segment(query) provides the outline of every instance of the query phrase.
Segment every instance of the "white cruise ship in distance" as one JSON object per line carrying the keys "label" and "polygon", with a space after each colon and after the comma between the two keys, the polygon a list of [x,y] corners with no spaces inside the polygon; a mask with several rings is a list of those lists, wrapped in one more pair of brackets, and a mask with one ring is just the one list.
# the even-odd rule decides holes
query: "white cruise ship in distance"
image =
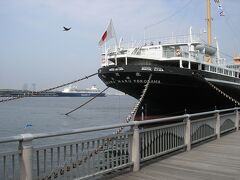
{"label": "white cruise ship in distance", "polygon": [[97,85],[93,85],[91,88],[81,89],[77,89],[77,86],[74,86],[72,85],[66,88],[64,88],[64,90],[60,92],[56,92],[57,96],[64,97],[93,97],[99,95],[97,96],[102,97],[106,96],[105,92],[100,94],[101,91],[95,86]]}

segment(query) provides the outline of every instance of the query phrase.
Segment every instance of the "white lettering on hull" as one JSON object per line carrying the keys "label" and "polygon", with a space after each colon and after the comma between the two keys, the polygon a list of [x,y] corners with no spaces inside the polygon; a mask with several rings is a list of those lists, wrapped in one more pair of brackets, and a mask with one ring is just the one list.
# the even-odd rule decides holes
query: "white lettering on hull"
{"label": "white lettering on hull", "polygon": [[[139,79],[128,80],[130,79],[126,80],[128,79],[124,80],[118,80],[106,81],[106,84],[127,84],[131,83],[142,84],[146,84],[147,82],[147,80]],[[159,80],[152,80],[151,79],[150,84],[161,84],[161,81]]]}

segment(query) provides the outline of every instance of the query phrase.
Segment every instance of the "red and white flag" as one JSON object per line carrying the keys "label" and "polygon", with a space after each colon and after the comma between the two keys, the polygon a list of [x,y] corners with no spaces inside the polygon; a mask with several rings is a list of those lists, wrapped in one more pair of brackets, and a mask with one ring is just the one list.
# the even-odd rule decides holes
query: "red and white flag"
{"label": "red and white flag", "polygon": [[110,22],[107,28],[107,29],[103,34],[99,42],[99,46],[102,46],[105,42],[109,40],[115,36],[114,30],[112,22],[112,20],[110,20]]}

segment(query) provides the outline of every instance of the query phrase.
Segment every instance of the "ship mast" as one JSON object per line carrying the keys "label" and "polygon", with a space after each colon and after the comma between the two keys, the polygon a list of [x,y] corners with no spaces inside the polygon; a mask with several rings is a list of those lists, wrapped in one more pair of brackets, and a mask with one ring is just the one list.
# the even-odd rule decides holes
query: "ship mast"
{"label": "ship mast", "polygon": [[210,0],[207,0],[207,26],[208,40],[208,46],[211,46],[212,42],[212,32],[211,27],[212,29],[212,24],[211,9],[211,5]]}
{"label": "ship mast", "polygon": [[[208,46],[211,46],[212,44],[212,24],[211,9],[211,2],[210,0],[206,0],[207,2],[207,20],[206,18],[207,22],[207,28],[208,42]],[[212,62],[212,60],[210,56],[208,54],[206,57],[206,61],[205,59],[206,62],[211,64]]]}

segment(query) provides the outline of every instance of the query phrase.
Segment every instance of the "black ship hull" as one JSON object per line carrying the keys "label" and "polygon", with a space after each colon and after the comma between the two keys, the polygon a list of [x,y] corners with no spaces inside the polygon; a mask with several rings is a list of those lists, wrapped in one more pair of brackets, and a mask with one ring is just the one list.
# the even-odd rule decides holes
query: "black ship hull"
{"label": "black ship hull", "polygon": [[[152,75],[149,86],[144,99],[141,105],[143,107],[145,119],[188,113],[193,113],[217,109],[228,108],[236,106],[235,102],[229,98],[230,97],[240,102],[240,80],[236,78],[221,75],[203,71],[182,68],[163,66],[151,66],[130,65],[126,66],[110,66],[99,68],[99,78],[108,86],[123,92],[138,99],[141,97],[144,86],[147,82],[148,79],[151,73]],[[207,81],[211,82],[216,87],[221,90],[222,94],[207,83]],[[142,112],[139,110],[136,117],[137,119]],[[227,97],[224,94],[230,95]]]}

